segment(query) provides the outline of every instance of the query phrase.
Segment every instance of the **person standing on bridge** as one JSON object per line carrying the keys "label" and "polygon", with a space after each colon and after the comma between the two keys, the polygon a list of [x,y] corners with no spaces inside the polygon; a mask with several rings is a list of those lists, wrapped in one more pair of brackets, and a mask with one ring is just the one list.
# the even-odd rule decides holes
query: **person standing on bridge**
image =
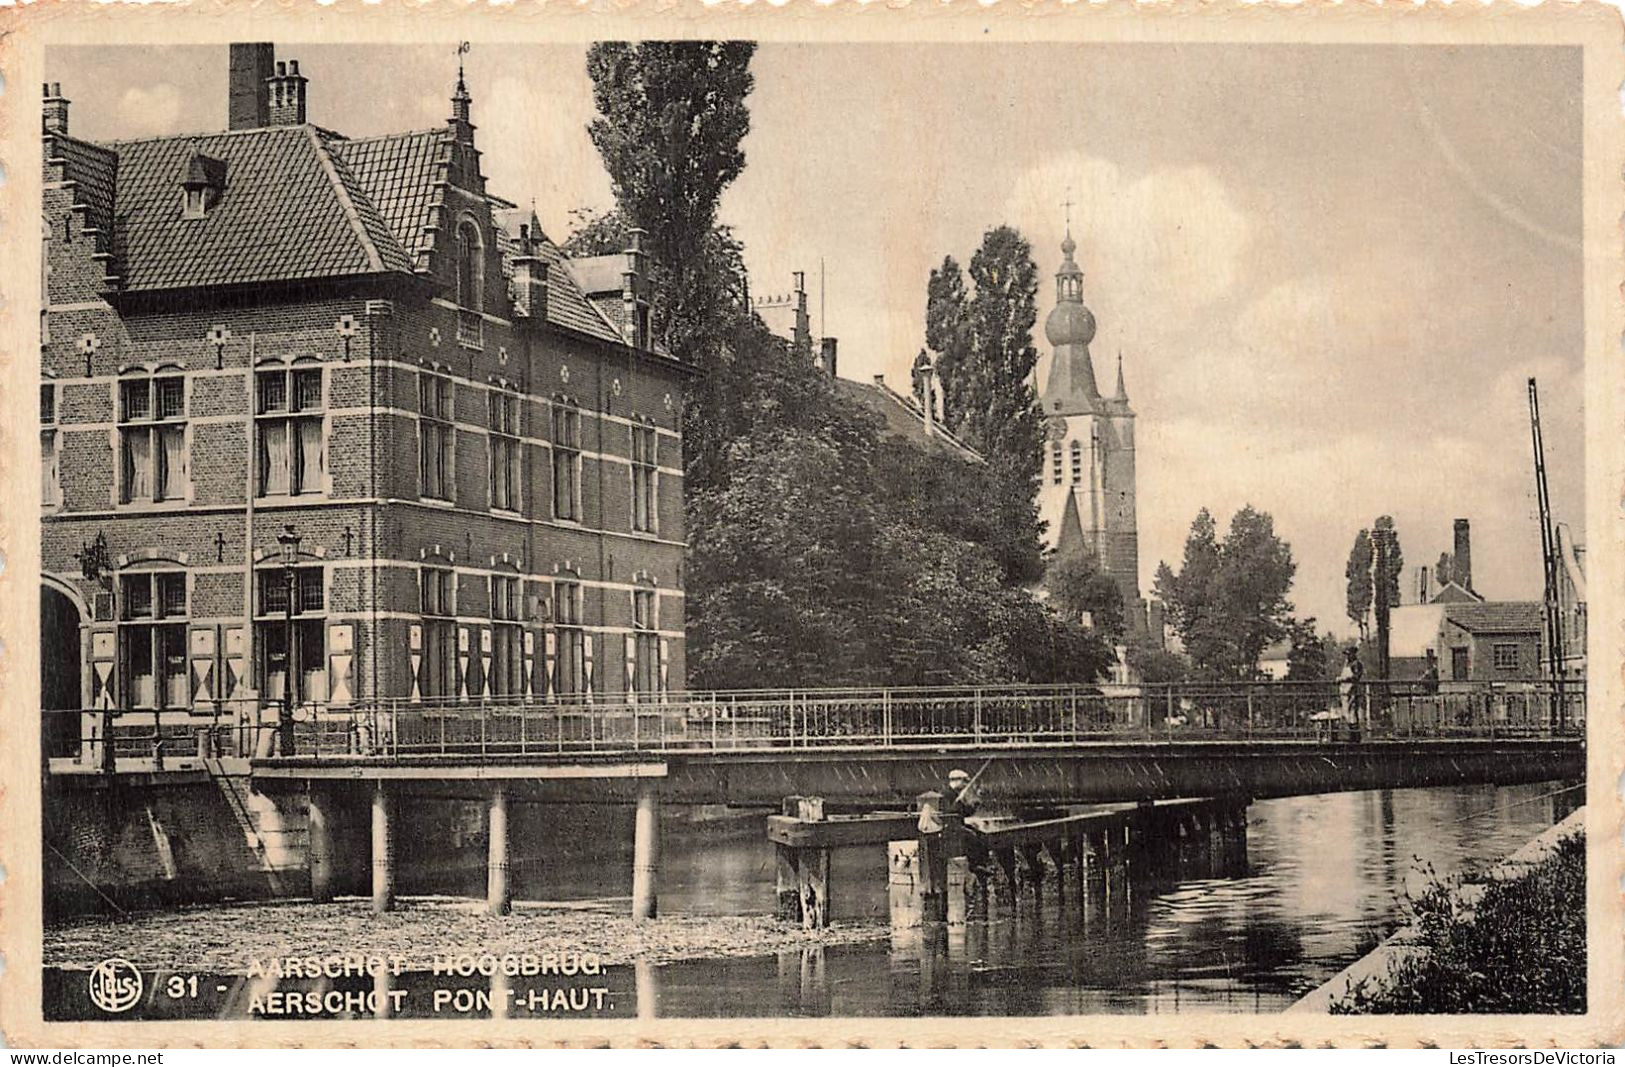
{"label": "person standing on bridge", "polygon": [[1362,686],[1364,668],[1358,657],[1357,648],[1350,647],[1345,650],[1345,663],[1339,678],[1339,685],[1344,725],[1350,740],[1357,740],[1359,736],[1360,704],[1363,697]]}

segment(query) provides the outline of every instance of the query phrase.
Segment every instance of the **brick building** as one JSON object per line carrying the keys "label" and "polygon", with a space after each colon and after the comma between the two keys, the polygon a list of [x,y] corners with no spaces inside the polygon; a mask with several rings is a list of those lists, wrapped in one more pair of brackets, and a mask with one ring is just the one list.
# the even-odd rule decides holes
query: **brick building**
{"label": "brick building", "polygon": [[[263,721],[288,694],[311,706],[358,707],[377,697],[430,702],[652,700],[683,685],[681,395],[689,370],[651,345],[643,252],[634,233],[615,291],[589,294],[533,217],[514,226],[513,205],[486,191],[469,95],[460,74],[441,128],[354,140],[306,122],[307,79],[262,43],[230,48],[229,128],[225,132],[95,144],[70,135],[69,104],[56,84],[45,89],[41,384],[43,689],[47,708],[140,710],[118,721],[162,721],[179,732],[218,714]],[[295,566],[283,563],[289,529],[299,537]]]}

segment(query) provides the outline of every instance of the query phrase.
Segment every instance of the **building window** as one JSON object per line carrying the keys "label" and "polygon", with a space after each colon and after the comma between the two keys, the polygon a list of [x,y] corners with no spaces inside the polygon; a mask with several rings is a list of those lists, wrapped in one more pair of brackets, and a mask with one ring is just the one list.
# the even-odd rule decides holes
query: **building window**
{"label": "building window", "polygon": [[187,466],[185,381],[179,374],[120,381],[119,428],[121,472],[120,499],[124,503],[173,500],[183,497]]}
{"label": "building window", "polygon": [[1054,443],[1051,447],[1051,475],[1052,485],[1063,485],[1064,473],[1063,452],[1060,443]]}
{"label": "building window", "polygon": [[457,656],[455,627],[456,603],[456,583],[453,570],[443,567],[425,567],[420,574],[420,594],[424,636],[424,658],[421,690],[425,697],[451,697],[457,694]]}
{"label": "building window", "polygon": [[[279,702],[292,698],[298,704],[325,701],[327,694],[325,639],[326,626],[325,577],[321,566],[294,567],[290,583],[288,571],[278,566],[257,571],[258,590],[255,627],[255,646],[261,695],[270,701]],[[300,681],[296,693],[288,693],[289,670]],[[292,595],[292,612],[288,611]]]}
{"label": "building window", "polygon": [[492,667],[487,687],[493,696],[511,696],[523,693],[523,645],[520,596],[521,582],[518,577],[509,575],[493,575],[491,581],[491,613],[493,634]]}
{"label": "building window", "polygon": [[517,512],[522,510],[521,479],[520,401],[516,394],[493,390],[489,395],[490,500],[492,508]]}
{"label": "building window", "polygon": [[184,572],[148,572],[121,576],[119,589],[121,605],[119,629],[120,657],[124,667],[126,705],[138,708],[180,708],[189,704],[186,638],[188,607],[187,582]]}
{"label": "building window", "polygon": [[45,383],[40,386],[40,443],[42,482],[41,504],[49,506],[60,503],[56,399],[56,388],[54,383]]}
{"label": "building window", "polygon": [[323,371],[318,368],[264,371],[256,375],[256,419],[258,495],[297,495],[321,492],[325,459],[323,424]]}
{"label": "building window", "polygon": [[1070,448],[1071,481],[1073,485],[1080,485],[1083,481],[1083,465],[1081,443],[1077,441],[1071,441]]}
{"label": "building window", "polygon": [[557,582],[554,586],[555,663],[554,691],[562,700],[582,695],[586,689],[585,666],[585,634],[582,628],[582,585],[578,582]]}
{"label": "building window", "polygon": [[452,500],[455,475],[453,456],[455,429],[455,385],[449,376],[424,371],[419,377],[420,395],[420,441],[421,495],[442,500]]}
{"label": "building window", "polygon": [[636,422],[631,427],[632,530],[653,533],[657,530],[658,507],[657,430],[650,422]]}
{"label": "building window", "polygon": [[1495,643],[1492,647],[1492,663],[1495,670],[1502,671],[1517,671],[1520,667],[1519,645],[1515,643]]}
{"label": "building window", "polygon": [[659,673],[659,647],[656,591],[651,589],[638,589],[632,593],[633,605],[633,676],[629,681],[632,690],[641,695],[658,694],[660,686]]}
{"label": "building window", "polygon": [[480,313],[484,308],[484,268],[483,243],[478,225],[472,219],[466,219],[459,224],[456,232],[457,282],[456,302],[460,308],[457,331],[459,344],[480,349],[483,342],[483,320]]}
{"label": "building window", "polygon": [[556,519],[579,520],[579,501],[581,456],[580,449],[580,410],[568,399],[560,399],[553,406],[552,417],[553,514]]}

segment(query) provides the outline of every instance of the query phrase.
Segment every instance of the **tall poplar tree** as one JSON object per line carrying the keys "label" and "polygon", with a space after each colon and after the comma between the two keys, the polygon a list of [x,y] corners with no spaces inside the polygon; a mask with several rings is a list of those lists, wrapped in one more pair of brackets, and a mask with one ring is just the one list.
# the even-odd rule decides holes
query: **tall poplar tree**
{"label": "tall poplar tree", "polygon": [[1373,548],[1370,531],[1363,528],[1357,533],[1345,567],[1346,589],[1346,615],[1356,626],[1363,641],[1368,635],[1373,596],[1372,576]]}

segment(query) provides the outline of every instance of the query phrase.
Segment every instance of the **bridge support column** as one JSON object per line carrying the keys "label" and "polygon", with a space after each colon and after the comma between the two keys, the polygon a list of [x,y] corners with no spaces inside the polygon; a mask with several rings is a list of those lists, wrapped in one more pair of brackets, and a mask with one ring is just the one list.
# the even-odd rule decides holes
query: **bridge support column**
{"label": "bridge support column", "polygon": [[312,786],[307,797],[307,862],[309,871],[311,900],[316,903],[331,902],[333,895],[333,873],[334,859],[329,807],[331,799],[323,788]]}
{"label": "bridge support column", "polygon": [[1016,855],[1013,847],[994,850],[993,855],[1000,877],[995,895],[1001,902],[1013,909],[1017,906],[1018,890]]}
{"label": "bridge support column", "polygon": [[511,908],[508,809],[508,791],[504,785],[494,785],[489,796],[488,817],[488,863],[487,910],[494,915],[507,915]]}
{"label": "bridge support column", "polygon": [[381,779],[376,786],[372,801],[371,817],[372,883],[373,912],[381,914],[393,910],[395,893],[394,851],[392,830],[393,800]]}
{"label": "bridge support column", "polygon": [[657,894],[660,848],[660,801],[657,785],[648,782],[641,787],[638,794],[634,825],[634,846],[632,903],[633,919],[640,920],[656,918],[658,909]]}
{"label": "bridge support column", "polygon": [[1031,889],[1035,901],[1041,901],[1043,888],[1047,873],[1043,856],[1043,846],[1039,844],[1022,845],[1021,853],[1024,863],[1024,871],[1025,887]]}

